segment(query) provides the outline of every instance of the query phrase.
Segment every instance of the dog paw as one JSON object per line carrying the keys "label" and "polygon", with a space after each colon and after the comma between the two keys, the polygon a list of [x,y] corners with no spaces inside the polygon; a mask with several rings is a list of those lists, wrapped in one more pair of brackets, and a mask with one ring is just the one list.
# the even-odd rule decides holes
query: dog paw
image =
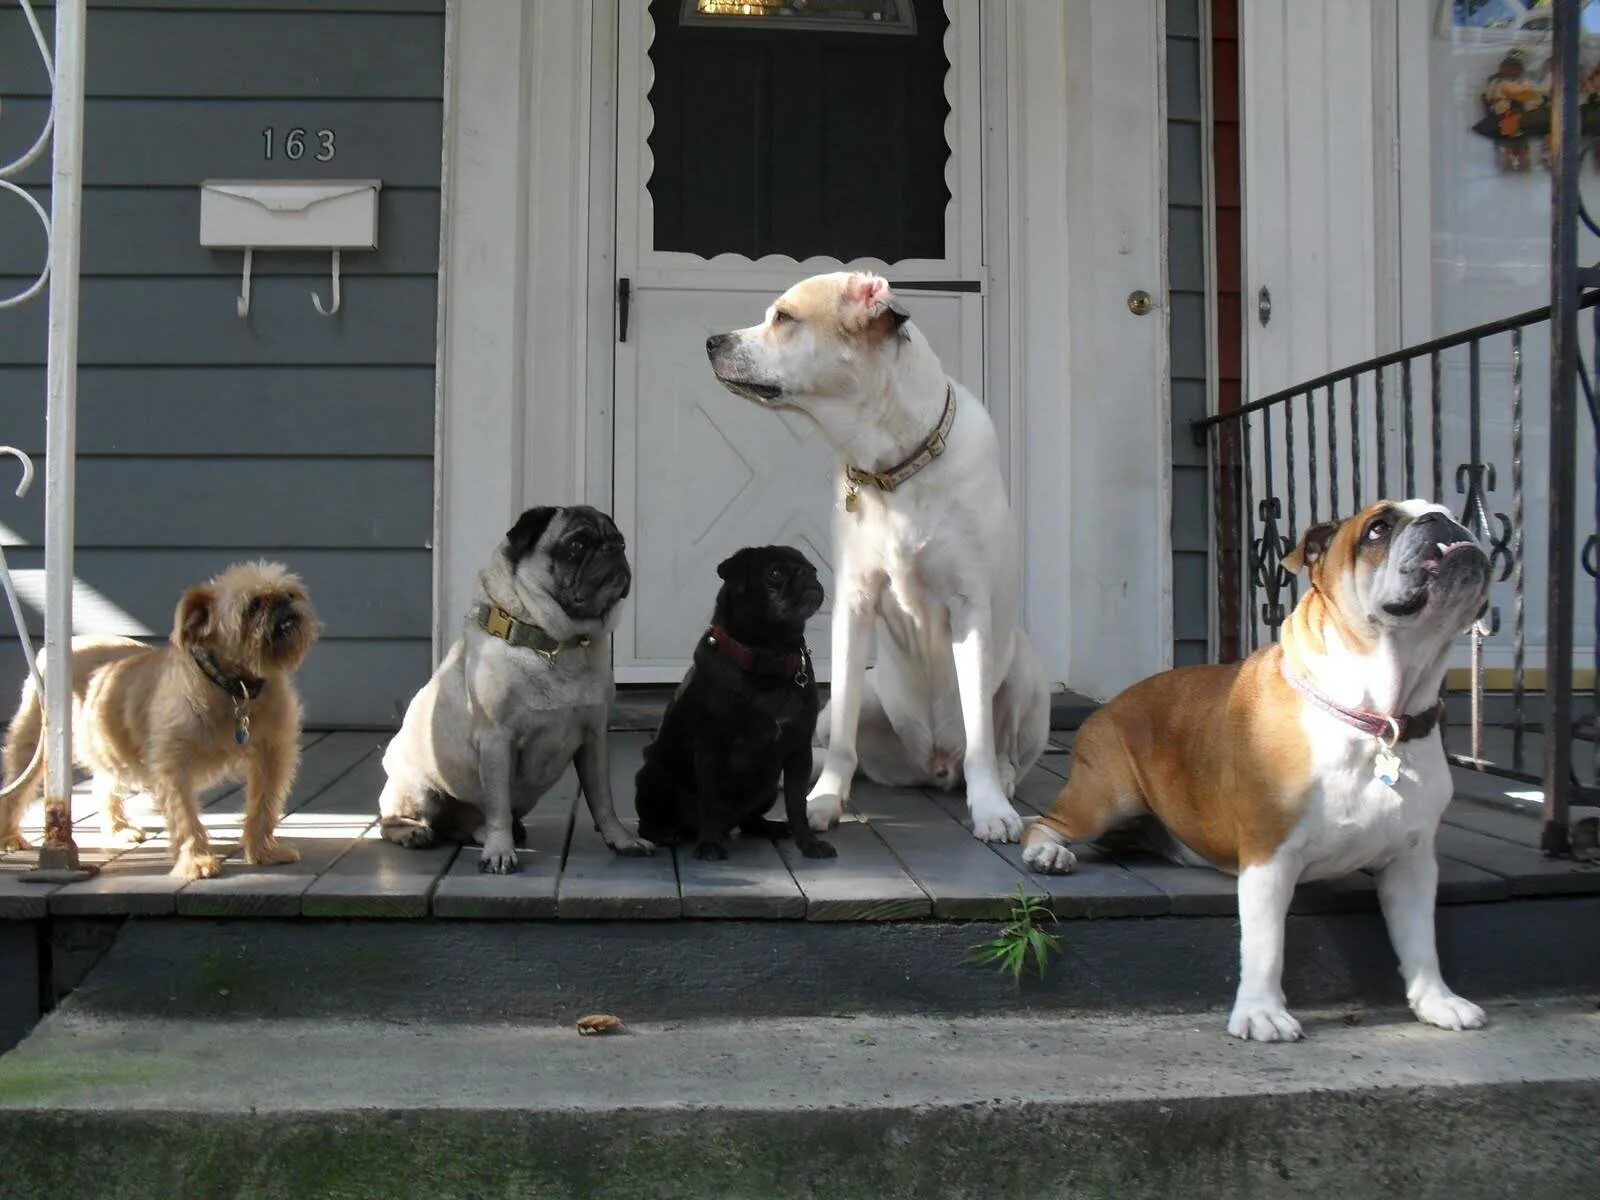
{"label": "dog paw", "polygon": [[431,826],[419,824],[384,828],[384,836],[393,843],[403,848],[416,850],[427,849],[437,844],[438,839],[437,835]]}
{"label": "dog paw", "polygon": [[102,835],[104,843],[111,845],[131,846],[140,844],[146,840],[146,832],[141,828],[126,823],[118,825],[102,827]]}
{"label": "dog paw", "polygon": [[787,822],[759,818],[741,825],[740,830],[743,835],[751,837],[762,837],[772,839],[782,839],[790,837],[792,832]]}
{"label": "dog paw", "polygon": [[274,838],[268,838],[258,846],[246,847],[244,854],[245,860],[248,864],[266,866],[287,864],[299,861],[300,853],[297,849],[283,844]]}
{"label": "dog paw", "polygon": [[842,800],[838,795],[824,794],[809,798],[807,802],[807,821],[812,830],[819,832],[825,832],[837,826],[842,816],[843,804]]}
{"label": "dog paw", "polygon": [[170,873],[173,878],[189,882],[201,879],[217,877],[221,872],[222,860],[213,854],[181,854]]}
{"label": "dog paw", "polygon": [[1483,1028],[1487,1023],[1486,1014],[1479,1006],[1448,991],[1441,991],[1422,996],[1412,1002],[1412,1008],[1419,1020],[1427,1024],[1452,1031],[1461,1031]]}
{"label": "dog paw", "polygon": [[620,856],[631,857],[652,856],[656,851],[656,843],[643,837],[624,836],[608,843],[611,850]]}
{"label": "dog paw", "polygon": [[1228,1022],[1228,1034],[1241,1039],[1265,1042],[1287,1042],[1300,1040],[1303,1034],[1300,1024],[1281,1003],[1274,1003],[1268,1000],[1241,1000],[1236,1003]]}
{"label": "dog paw", "polygon": [[1019,841],[1023,831],[1023,822],[1012,806],[1002,798],[997,797],[985,803],[968,797],[974,836],[983,841],[1011,843]]}
{"label": "dog paw", "polygon": [[1024,846],[1022,856],[1025,864],[1032,872],[1049,874],[1067,874],[1074,870],[1076,862],[1075,854],[1064,844],[1041,838]]}
{"label": "dog paw", "polygon": [[706,861],[722,861],[727,859],[728,853],[724,846],[719,843],[710,841],[701,841],[695,846],[694,857],[699,860]]}
{"label": "dog paw", "polygon": [[503,874],[516,873],[520,868],[520,863],[515,849],[509,837],[501,839],[491,839],[485,842],[481,852],[478,867],[480,873]]}
{"label": "dog paw", "polygon": [[813,835],[808,837],[797,840],[797,846],[804,857],[812,859],[831,859],[837,857],[837,849],[831,844]]}

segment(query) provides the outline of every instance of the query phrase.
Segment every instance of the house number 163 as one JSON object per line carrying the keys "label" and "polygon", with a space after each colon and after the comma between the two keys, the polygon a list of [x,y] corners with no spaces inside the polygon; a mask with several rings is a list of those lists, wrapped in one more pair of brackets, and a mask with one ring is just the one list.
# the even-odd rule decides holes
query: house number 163
{"label": "house number 163", "polygon": [[[335,158],[336,152],[335,132],[330,129],[321,129],[313,132],[297,127],[289,130],[281,140],[281,151],[284,157],[291,161],[298,161],[305,156],[308,148],[308,138],[314,139],[316,144],[313,159],[318,162],[328,162]],[[261,131],[264,142],[264,157],[268,162],[274,158],[275,146],[279,145],[274,127],[266,127]]]}

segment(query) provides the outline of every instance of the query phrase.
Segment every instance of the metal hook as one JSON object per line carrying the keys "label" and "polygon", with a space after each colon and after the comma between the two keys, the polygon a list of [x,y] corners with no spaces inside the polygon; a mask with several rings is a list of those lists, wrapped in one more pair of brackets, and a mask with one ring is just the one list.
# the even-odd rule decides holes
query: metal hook
{"label": "metal hook", "polygon": [[[43,681],[38,670],[36,654],[27,628],[27,624],[3,550],[0,548],[0,587],[4,592],[18,636],[26,656],[27,668],[42,703],[44,692]],[[34,469],[30,456],[15,446],[0,446],[0,453],[8,454],[16,458],[22,467],[22,476],[14,494],[19,498],[25,496],[30,489],[33,481]]]}
{"label": "metal hook", "polygon": [[30,456],[18,448],[13,446],[5,445],[0,447],[0,453],[8,454],[16,458],[22,467],[22,476],[14,494],[20,498],[25,496],[31,487],[34,474],[34,467]]}
{"label": "metal hook", "polygon": [[332,289],[332,299],[331,306],[325,308],[320,297],[314,291],[311,293],[314,306],[318,313],[326,317],[330,317],[337,313],[341,306],[340,267],[340,250],[334,249],[332,253],[332,271],[331,275]]}
{"label": "metal hook", "polygon": [[236,301],[236,307],[237,315],[241,318],[248,317],[251,307],[251,278],[253,255],[253,248],[246,247],[244,252],[242,280],[240,294]]}

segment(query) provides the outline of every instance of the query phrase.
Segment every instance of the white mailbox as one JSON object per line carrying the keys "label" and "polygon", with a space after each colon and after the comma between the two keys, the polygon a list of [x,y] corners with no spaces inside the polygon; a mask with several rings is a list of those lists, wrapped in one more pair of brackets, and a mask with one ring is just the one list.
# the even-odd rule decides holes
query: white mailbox
{"label": "white mailbox", "polygon": [[243,280],[237,308],[241,318],[249,315],[251,270],[254,250],[326,250],[332,253],[333,301],[327,308],[314,292],[313,301],[318,311],[331,316],[340,306],[339,266],[342,249],[376,250],[379,179],[361,180],[205,180],[201,185],[200,243],[205,247],[244,250]]}

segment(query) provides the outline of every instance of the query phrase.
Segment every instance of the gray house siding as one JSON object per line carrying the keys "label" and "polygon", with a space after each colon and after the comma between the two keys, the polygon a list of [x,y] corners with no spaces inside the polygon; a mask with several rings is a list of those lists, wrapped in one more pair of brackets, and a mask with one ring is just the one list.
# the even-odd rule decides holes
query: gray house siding
{"label": "gray house siding", "polygon": [[[234,561],[262,556],[286,562],[304,576],[327,631],[301,673],[309,725],[390,726],[429,670],[435,359],[444,24],[443,0],[103,0],[90,6],[88,46],[78,443],[78,629],[164,637],[181,590]],[[329,299],[328,254],[256,253],[250,318],[235,316],[242,255],[199,246],[199,181],[210,178],[380,178],[379,251],[344,255],[342,311],[327,319],[312,309],[310,291]],[[0,314],[0,437],[42,457],[46,306],[43,298]],[[46,113],[46,83],[18,8],[0,8],[0,162],[29,145]],[[0,540],[39,621],[43,486],[21,501],[0,490]],[[45,245],[36,221],[20,202],[0,197],[0,292],[13,293],[40,269]],[[292,128],[335,131],[333,160],[286,159],[281,141]],[[15,638],[0,639],[0,686],[20,682],[22,663]],[[48,204],[48,156],[21,180]],[[263,130],[271,127],[278,145],[268,162]]]}
{"label": "gray house siding", "polygon": [[1205,450],[1194,447],[1189,423],[1207,414],[1207,355],[1205,188],[1202,89],[1204,47],[1201,39],[1200,0],[1167,0],[1167,69],[1169,304],[1171,346],[1172,456],[1172,518],[1174,662],[1182,666],[1208,661],[1208,488]]}

